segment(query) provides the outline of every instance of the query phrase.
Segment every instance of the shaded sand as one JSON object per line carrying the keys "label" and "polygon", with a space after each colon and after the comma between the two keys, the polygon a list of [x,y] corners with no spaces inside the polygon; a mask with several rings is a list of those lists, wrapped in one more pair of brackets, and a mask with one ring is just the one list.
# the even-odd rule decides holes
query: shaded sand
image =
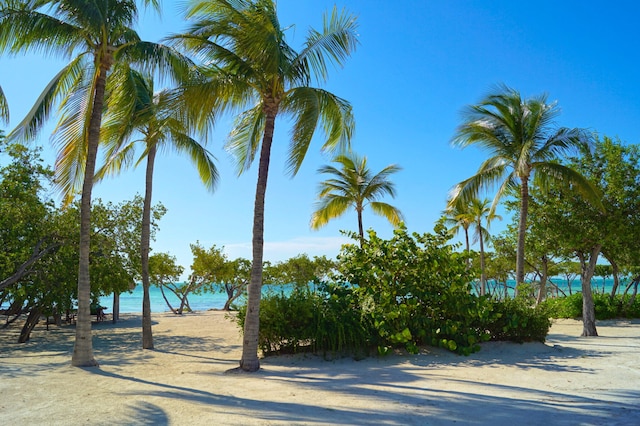
{"label": "shaded sand", "polygon": [[399,355],[355,361],[349,358],[329,361],[310,355],[271,357],[262,360],[262,370],[254,374],[224,374],[236,365],[241,353],[241,340],[237,327],[223,312],[210,311],[178,317],[170,314],[154,314],[155,351],[140,349],[140,316],[130,316],[116,325],[109,323],[94,324],[94,351],[101,368],[82,369],[69,366],[75,330],[71,325],[46,331],[38,325],[29,344],[14,345],[16,330],[0,330],[0,424],[9,425],[411,425],[477,424],[510,425],[640,425],[640,321],[617,321],[599,322],[599,338],[580,338],[581,322],[566,319],[555,323],[546,344],[486,343],[480,352],[466,358],[433,348],[418,355]]}

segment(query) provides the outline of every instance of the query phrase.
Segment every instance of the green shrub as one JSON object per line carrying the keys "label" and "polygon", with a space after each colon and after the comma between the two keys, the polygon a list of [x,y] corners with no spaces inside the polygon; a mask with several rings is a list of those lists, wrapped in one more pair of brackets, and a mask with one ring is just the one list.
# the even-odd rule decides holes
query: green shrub
{"label": "green shrub", "polygon": [[[636,298],[630,305],[631,296],[627,295],[616,295],[612,301],[608,294],[593,294],[594,304],[596,319],[601,320],[617,318],[640,318],[640,299]],[[582,293],[577,293],[570,296],[548,299],[543,303],[552,318],[578,318],[582,317]]]}
{"label": "green shrub", "polygon": [[487,328],[491,336],[491,340],[522,342],[537,341],[544,342],[551,326],[548,310],[545,306],[531,307],[531,301],[524,298],[515,298],[502,301],[496,301],[493,305],[494,320],[486,324]]}

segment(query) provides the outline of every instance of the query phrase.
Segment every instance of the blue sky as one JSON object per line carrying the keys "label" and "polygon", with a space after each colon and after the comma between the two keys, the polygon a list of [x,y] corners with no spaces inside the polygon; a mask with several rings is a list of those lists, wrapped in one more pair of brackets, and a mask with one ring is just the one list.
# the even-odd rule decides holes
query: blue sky
{"label": "blue sky", "polygon": [[[638,46],[640,42],[639,7],[634,1],[601,2],[597,1],[403,1],[343,0],[336,3],[358,16],[361,45],[343,69],[333,70],[326,88],[353,103],[357,126],[352,148],[367,157],[371,168],[376,171],[394,162],[404,169],[394,177],[398,193],[395,200],[387,200],[402,210],[410,231],[429,232],[440,215],[451,187],[474,173],[486,155],[472,148],[462,151],[451,147],[449,143],[461,118],[460,112],[466,105],[478,102],[496,84],[503,83],[518,90],[526,97],[547,93],[550,100],[557,100],[563,112],[556,121],[561,126],[585,128],[632,143],[640,143],[640,88]],[[153,198],[169,208],[152,249],[175,255],[188,272],[192,258],[189,243],[224,246],[230,258],[251,256],[251,234],[257,166],[238,178],[231,160],[222,149],[231,119],[221,121],[207,144],[216,157],[222,180],[214,193],[206,192],[189,162],[170,153],[158,157]],[[308,229],[320,177],[316,170],[331,159],[319,152],[320,139],[315,141],[298,175],[292,179],[285,174],[285,155],[288,144],[289,122],[277,121],[267,194],[265,224],[265,260],[279,261],[301,253],[334,257],[345,240],[339,230],[357,230],[355,211],[317,231]],[[22,58],[0,57],[0,83],[7,97],[12,115],[8,131],[23,118],[41,91],[64,62],[32,55]],[[287,33],[290,44],[299,48],[310,26],[320,28],[322,14],[333,7],[334,1],[278,0],[281,25],[290,28]],[[178,2],[165,0],[162,20],[144,12],[138,29],[144,39],[155,41],[184,27]],[[96,185],[93,196],[118,203],[144,191],[143,168]],[[387,237],[392,231],[390,224],[366,211],[363,225]],[[36,143],[45,146],[47,160],[52,163],[54,157],[48,139],[52,126],[48,127]],[[497,233],[507,224],[503,223],[492,223],[492,230]]]}

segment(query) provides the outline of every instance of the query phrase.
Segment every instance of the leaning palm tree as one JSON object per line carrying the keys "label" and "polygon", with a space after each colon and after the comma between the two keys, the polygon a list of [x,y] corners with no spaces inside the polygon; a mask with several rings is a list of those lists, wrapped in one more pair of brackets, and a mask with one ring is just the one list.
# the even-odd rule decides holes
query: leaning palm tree
{"label": "leaning palm tree", "polygon": [[400,210],[389,204],[377,200],[386,195],[395,198],[395,186],[389,179],[390,175],[399,171],[400,167],[394,164],[388,166],[374,175],[367,165],[367,158],[352,153],[338,155],[332,162],[339,164],[339,168],[328,165],[321,167],[317,172],[335,177],[320,183],[319,187],[317,209],[312,215],[311,224],[311,229],[318,229],[324,226],[331,220],[341,216],[351,207],[357,212],[359,238],[362,246],[364,238],[362,215],[365,207],[369,206],[374,213],[387,219],[392,225],[397,226],[402,222],[403,218]]}
{"label": "leaning palm tree", "polygon": [[535,178],[543,188],[550,181],[557,181],[574,186],[594,202],[598,203],[596,192],[592,185],[580,174],[573,169],[563,165],[556,161],[561,154],[567,153],[570,149],[588,145],[589,139],[582,129],[553,128],[553,121],[560,111],[556,103],[548,104],[546,95],[524,100],[518,92],[505,86],[499,86],[495,92],[489,95],[477,105],[470,106],[465,112],[464,121],[458,128],[452,143],[462,148],[473,145],[486,149],[492,156],[483,162],[475,175],[457,184],[452,191],[451,203],[456,203],[460,200],[465,203],[477,197],[480,189],[490,186],[499,185],[491,208],[495,210],[499,200],[510,190],[519,190],[520,206],[520,215],[516,267],[516,278],[518,284],[524,281],[524,247],[528,207],[530,179]]}
{"label": "leaning palm tree", "polygon": [[[52,111],[58,105],[60,119],[53,138],[59,149],[55,167],[57,183],[67,202],[81,189],[81,220],[78,284],[78,316],[72,366],[97,366],[93,355],[91,331],[89,257],[91,224],[90,219],[91,196],[99,142],[106,84],[114,63],[133,63],[163,67],[171,63],[170,69],[186,71],[187,64],[181,65],[182,58],[165,46],[142,41],[132,27],[137,19],[138,10],[135,0],[3,0],[0,16],[0,51],[19,53],[32,49],[38,52],[70,58],[70,62],[54,77],[37,100],[33,108],[10,136],[30,141],[43,126]],[[151,4],[159,11],[158,0],[145,0],[145,4]]]}
{"label": "leaning palm tree", "polygon": [[348,102],[323,89],[311,87],[312,79],[326,80],[330,63],[341,66],[357,45],[356,22],[354,17],[336,10],[325,18],[322,31],[311,30],[299,53],[286,43],[285,29],[280,26],[274,0],[201,0],[192,2],[187,13],[187,18],[196,20],[187,33],[173,38],[205,61],[199,80],[185,90],[187,97],[192,96],[197,100],[196,122],[209,124],[208,119],[226,111],[242,111],[236,120],[226,145],[237,161],[239,173],[246,172],[259,152],[258,176],[255,199],[252,244],[253,248],[251,280],[248,290],[248,306],[244,329],[243,350],[239,368],[245,371],[257,371],[260,367],[258,356],[259,313],[262,279],[264,220],[264,203],[276,117],[286,116],[294,120],[287,166],[292,176],[298,172],[317,127],[321,127],[327,136],[321,149],[331,151],[348,147],[353,127],[352,109]]}
{"label": "leaning palm tree", "polygon": [[[488,231],[491,221],[495,219],[501,219],[489,205],[489,200],[485,198],[481,200],[477,199],[472,199],[468,206],[469,217],[472,218],[472,222],[474,227],[473,242],[478,242],[479,246],[481,278],[480,283],[480,295],[486,295],[486,277],[485,258],[484,243],[489,241],[490,236]],[[486,227],[482,224],[486,222]]]}
{"label": "leaning palm tree", "polygon": [[154,94],[154,83],[152,79],[125,65],[110,82],[107,110],[102,136],[107,147],[107,163],[97,174],[99,178],[106,174],[116,174],[130,165],[137,145],[142,144],[144,150],[135,165],[139,165],[146,157],[145,192],[141,236],[141,275],[143,287],[142,322],[142,344],[144,349],[154,349],[151,325],[149,263],[152,191],[155,157],[159,149],[172,149],[190,157],[197,169],[203,182],[208,189],[213,190],[218,179],[218,173],[211,154],[198,142],[189,135],[188,129],[181,115],[176,113],[179,105],[172,91],[166,89]]}

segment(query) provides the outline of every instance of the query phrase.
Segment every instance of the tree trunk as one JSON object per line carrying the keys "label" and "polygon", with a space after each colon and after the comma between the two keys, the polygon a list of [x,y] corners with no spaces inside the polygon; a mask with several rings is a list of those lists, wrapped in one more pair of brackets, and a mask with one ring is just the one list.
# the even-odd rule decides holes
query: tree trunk
{"label": "tree trunk", "polygon": [[616,294],[619,287],[619,269],[617,263],[614,261],[609,260],[610,263],[612,267],[613,282],[614,281],[612,289],[610,295],[610,299],[612,300],[614,299]]}
{"label": "tree trunk", "polygon": [[35,305],[30,311],[28,316],[22,329],[17,343],[26,343],[30,339],[30,335],[32,331],[39,321],[41,314],[41,309]]}
{"label": "tree trunk", "polygon": [[118,320],[119,322],[120,304],[120,295],[118,292],[114,292],[113,295],[113,300],[112,319],[112,323],[115,324]]}
{"label": "tree trunk", "polygon": [[148,150],[147,159],[145,194],[143,209],[141,245],[141,256],[142,278],[143,289],[142,318],[142,345],[143,349],[154,349],[152,331],[152,327],[149,288],[150,290],[149,263],[150,237],[151,211],[153,176],[154,163],[157,147],[155,143],[151,143]]}
{"label": "tree trunk", "polygon": [[256,189],[254,212],[252,247],[252,260],[251,277],[247,293],[247,309],[244,327],[242,356],[239,363],[241,371],[254,372],[260,370],[260,362],[258,356],[260,301],[261,297],[264,238],[264,220],[265,202],[271,150],[277,112],[277,105],[273,104],[266,112],[265,134],[263,138],[259,162],[258,178]]}
{"label": "tree trunk", "polygon": [[107,72],[107,68],[101,65],[96,79],[94,96],[87,138],[88,145],[81,199],[80,214],[80,231],[78,287],[78,311],[74,349],[72,359],[72,366],[89,367],[98,365],[93,355],[90,306],[90,297],[91,289],[90,285],[89,264],[91,224],[91,198],[99,140]]}
{"label": "tree trunk", "polygon": [[481,278],[481,282],[480,295],[483,296],[486,294],[486,281],[487,281],[486,277],[485,266],[484,245],[481,224],[479,220],[477,224],[478,228],[478,232],[480,251],[480,258]]}
{"label": "tree trunk", "polygon": [[466,261],[467,269],[471,269],[470,248],[469,236],[468,227],[465,227],[464,230],[465,237],[466,257]]}
{"label": "tree trunk", "polygon": [[546,284],[548,276],[548,259],[545,255],[542,258],[542,271],[540,279],[540,283],[538,295],[536,301],[536,305],[539,305],[544,299],[546,295]]}
{"label": "tree trunk", "polygon": [[517,289],[518,285],[524,282],[525,246],[526,226],[528,210],[529,193],[528,190],[528,178],[522,178],[521,183],[521,203],[519,223],[517,248],[516,267],[516,285],[515,294],[517,297]]}
{"label": "tree trunk", "polygon": [[589,259],[582,253],[578,253],[581,265],[581,280],[583,299],[583,310],[582,314],[583,320],[583,331],[582,336],[598,336],[595,321],[595,309],[591,287],[591,282],[601,247],[600,245],[596,245],[592,249],[589,255]]}
{"label": "tree trunk", "polygon": [[357,209],[358,229],[360,240],[360,245],[362,249],[364,242],[364,240],[363,221],[362,220],[362,207],[358,207]]}

